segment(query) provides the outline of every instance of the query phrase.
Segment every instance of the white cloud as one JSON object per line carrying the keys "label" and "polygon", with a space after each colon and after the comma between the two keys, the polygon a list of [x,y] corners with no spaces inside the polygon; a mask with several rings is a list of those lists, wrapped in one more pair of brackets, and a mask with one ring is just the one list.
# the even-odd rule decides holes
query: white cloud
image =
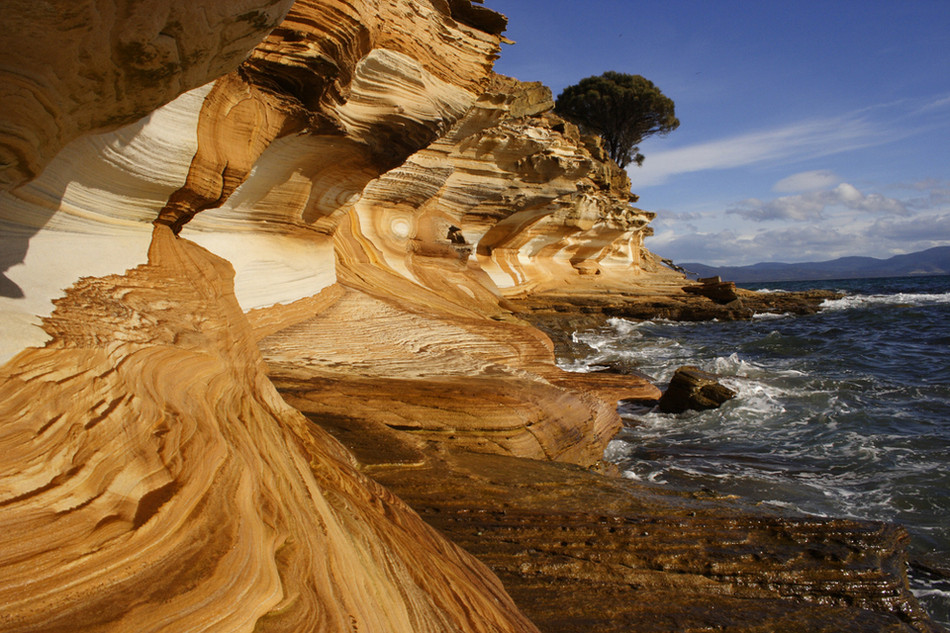
{"label": "white cloud", "polygon": [[929,187],[923,187],[918,190],[926,192],[926,196],[911,199],[907,201],[907,207],[917,210],[928,210],[942,208],[950,206],[950,186],[941,186],[938,182]]}
{"label": "white cloud", "polygon": [[896,185],[901,188],[910,189],[920,191],[929,191],[938,190],[946,192],[950,190],[950,181],[944,181],[933,178],[928,178],[908,184]]}
{"label": "white cloud", "polygon": [[872,214],[907,215],[909,210],[904,202],[877,194],[864,194],[848,183],[841,183],[832,189],[824,191],[815,191],[798,195],[780,197],[767,202],[754,197],[740,202],[726,212],[757,221],[781,220],[810,221],[825,217],[829,210],[836,207]]}
{"label": "white cloud", "polygon": [[930,111],[942,109],[950,105],[950,96],[943,96],[925,104],[918,109],[917,113],[929,112]]}
{"label": "white cloud", "polygon": [[635,189],[661,184],[676,175],[707,170],[732,168],[769,161],[820,157],[888,142],[892,139],[861,116],[851,116],[805,121],[770,130],[748,133],[668,150],[649,153],[643,167],[631,167],[628,171]]}
{"label": "white cloud", "polygon": [[695,233],[679,234],[672,228],[646,240],[646,247],[679,263],[696,261],[710,265],[746,265],[761,262],[790,262],[821,261],[854,255],[861,255],[884,258],[897,254],[924,250],[932,247],[950,244],[950,211],[907,217],[867,218],[855,221],[814,223],[739,232],[732,228]]}
{"label": "white cloud", "polygon": [[826,205],[814,195],[809,194],[797,196],[777,198],[771,201],[765,201],[755,198],[746,199],[728,210],[727,213],[738,215],[757,221],[778,220],[796,220],[800,221],[811,220],[819,218],[824,210]]}
{"label": "white cloud", "polygon": [[690,232],[686,234],[678,234],[672,230],[659,232],[654,236],[648,238],[645,244],[647,248],[663,257],[672,258],[674,262],[697,262],[720,265],[727,261],[729,256],[728,252],[734,249],[734,245],[737,241],[737,235],[732,231],[727,229],[714,233]]}
{"label": "white cloud", "polygon": [[667,209],[657,211],[658,215],[656,220],[661,220],[673,222],[682,222],[699,220],[710,216],[709,214],[696,211],[675,211]]}
{"label": "white cloud", "polygon": [[739,234],[729,229],[716,232],[684,235],[666,234],[657,238],[648,238],[645,244],[647,248],[678,263],[689,262],[698,262],[710,265],[744,265],[762,262],[786,262],[819,261],[854,253],[866,247],[866,240],[861,236],[811,225],[800,227],[789,227]]}
{"label": "white cloud", "polygon": [[917,244],[912,250],[920,250],[950,242],[950,213],[939,213],[930,215],[920,215],[907,219],[901,218],[897,219],[891,218],[883,219],[876,222],[869,228],[869,233],[884,239],[909,242]]}
{"label": "white cloud", "polygon": [[773,186],[772,190],[778,193],[793,193],[814,191],[828,188],[841,181],[837,175],[828,170],[815,170],[797,173],[787,177],[779,181]]}

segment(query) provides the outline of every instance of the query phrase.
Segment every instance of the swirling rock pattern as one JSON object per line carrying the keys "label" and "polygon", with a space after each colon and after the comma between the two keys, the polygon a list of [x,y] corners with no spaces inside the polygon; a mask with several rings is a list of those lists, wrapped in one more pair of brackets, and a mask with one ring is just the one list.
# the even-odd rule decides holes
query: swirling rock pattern
{"label": "swirling rock pattern", "polygon": [[[44,296],[69,288],[43,320],[46,347],[24,347],[22,337],[14,341],[0,380],[0,444],[6,454],[0,474],[0,550],[0,629],[7,631],[535,631],[484,566],[438,535],[392,495],[356,471],[351,456],[277,396],[233,288],[234,272],[229,263],[163,227],[143,231],[178,190],[206,190],[207,156],[222,157],[236,172],[219,175],[231,186],[243,179],[272,139],[296,125],[295,110],[281,119],[272,103],[287,96],[279,90],[240,80],[239,72],[174,104],[182,114],[160,114],[126,131],[79,142],[80,166],[64,162],[44,180],[5,197],[5,237],[36,254],[39,235],[53,234],[60,251],[73,242],[126,233],[140,249],[137,257],[107,263],[114,267],[148,261],[122,274],[85,277],[72,286],[60,274]],[[498,38],[453,21],[450,5],[389,2],[389,43],[410,42],[409,33],[396,34],[399,19],[420,16],[448,38],[407,45],[405,51],[366,49],[345,70],[354,80],[340,85],[339,120],[356,130],[350,139],[336,130],[317,147],[337,147],[357,167],[341,188],[328,185],[341,166],[332,153],[320,157],[331,173],[315,178],[318,204],[337,208],[350,182],[363,183],[377,173],[372,105],[392,109],[393,104],[373,101],[406,78],[421,79],[399,95],[416,94],[420,103],[379,126],[401,127],[408,116],[427,129],[465,109],[470,89],[489,66]],[[445,73],[465,68],[442,47],[448,42],[470,52],[473,73],[456,72],[454,85],[427,73],[409,53],[422,47]],[[378,15],[366,4],[335,3],[362,17]],[[24,282],[21,294],[6,293],[12,304],[31,296],[35,287]],[[78,169],[93,168],[81,189],[71,186]],[[392,155],[415,149],[414,136]],[[328,2],[307,5],[334,15]],[[295,238],[285,239],[264,246],[283,248]],[[49,276],[49,268],[32,267],[37,277]],[[220,129],[233,145],[222,150]],[[216,123],[206,113],[229,112]],[[114,172],[133,175],[110,184]],[[84,273],[81,266],[65,272],[74,278]],[[304,235],[322,234],[303,225]],[[332,47],[327,36],[315,40]]]}
{"label": "swirling rock pattern", "polygon": [[228,263],[158,227],[147,263],[125,275],[85,280],[69,291],[45,325],[55,340],[45,348],[25,351],[2,369],[0,446],[5,456],[0,477],[0,569],[0,629],[7,631],[533,631],[486,568],[440,537],[391,494],[356,472],[349,454],[282,401],[267,378],[248,324],[229,287],[233,273]]}
{"label": "swirling rock pattern", "polygon": [[351,152],[361,152],[376,175],[402,161],[408,154],[432,141],[468,108],[481,89],[499,45],[498,33],[486,33],[454,20],[448,4],[391,0],[376,3],[300,0],[293,7],[284,22],[267,37],[238,71],[218,80],[204,104],[198,129],[198,148],[184,186],[171,197],[158,219],[178,232],[197,212],[221,206],[246,179],[266,148],[276,139],[300,132],[313,136],[339,137],[349,142]]}
{"label": "swirling rock pattern", "polygon": [[70,141],[87,132],[112,128],[133,122],[181,94],[236,68],[266,33],[276,26],[293,3],[289,0],[166,0],[136,4],[119,0],[57,0],[38,4],[29,0],[9,0],[0,15],[0,104],[0,191],[37,177],[48,162]]}
{"label": "swirling rock pattern", "polygon": [[[361,419],[413,437],[408,443],[425,440],[473,450],[591,465],[601,460],[606,443],[620,430],[615,405],[620,398],[652,400],[659,396],[656,387],[635,376],[574,378],[554,366],[550,342],[536,330],[522,324],[498,322],[472,312],[464,317],[439,310],[440,299],[424,305],[425,293],[416,288],[412,303],[393,296],[373,297],[347,286],[328,308],[264,337],[260,344],[275,382],[289,402],[311,417]],[[394,279],[388,287],[399,286]]]}
{"label": "swirling rock pattern", "polygon": [[642,243],[654,214],[631,206],[636,201],[625,173],[609,160],[595,137],[581,136],[576,127],[549,112],[554,102],[545,86],[495,76],[494,82],[453,129],[366,188],[358,207],[375,216],[391,215],[389,234],[380,234],[380,241],[403,241],[407,247],[387,256],[390,266],[410,253],[409,273],[413,263],[439,252],[474,259],[506,295],[517,296],[553,287],[564,288],[577,283],[579,277],[613,272],[620,287],[645,269],[654,269],[652,256],[644,253]]}
{"label": "swirling rock pattern", "polygon": [[[856,591],[835,560],[813,564],[834,582],[805,589],[793,577],[723,567],[727,580],[710,578],[683,549],[665,558],[662,537],[636,552],[635,532],[621,530],[604,551],[572,540],[591,533],[590,517],[564,501],[575,483],[593,490],[577,503],[615,508],[629,498],[621,480],[590,475],[620,423],[614,405],[621,397],[653,401],[660,393],[641,376],[571,375],[556,368],[551,340],[511,311],[558,293],[580,304],[632,285],[684,297],[682,276],[664,270],[642,246],[652,214],[635,208],[627,179],[593,140],[552,114],[548,89],[490,75],[506,19],[470,0],[298,0],[274,30],[287,2],[89,3],[7,3],[2,18],[13,45],[0,57],[5,99],[0,136],[5,186],[34,180],[0,195],[0,452],[0,630],[36,633],[66,631],[536,632],[487,567],[448,541],[366,473],[387,477],[429,515],[449,508],[442,525],[519,587],[519,599],[549,628],[562,605],[578,626],[646,577],[674,591],[679,610],[707,609],[723,591],[782,606],[804,600],[859,599],[860,610],[842,606],[828,617],[858,615],[880,628],[926,627],[889,555],[865,564],[896,531],[858,543],[858,579],[879,596]],[[544,580],[596,579],[559,603],[524,587],[536,551]],[[511,521],[482,521],[495,495],[530,496]],[[531,526],[560,520],[571,541],[540,544],[551,533]],[[451,495],[440,507],[413,485],[426,479]],[[694,534],[717,538],[726,532],[678,515]],[[767,584],[773,576],[792,588],[777,604]],[[737,522],[767,550],[768,532]],[[455,501],[470,504],[478,518],[463,520]],[[847,526],[840,541],[860,535],[860,527]],[[466,463],[489,464],[468,478]],[[591,611],[569,602],[582,594]],[[36,33],[60,38],[51,48]],[[701,616],[677,622],[720,623]],[[668,570],[638,570],[642,561]],[[479,548],[482,526],[492,533]]]}

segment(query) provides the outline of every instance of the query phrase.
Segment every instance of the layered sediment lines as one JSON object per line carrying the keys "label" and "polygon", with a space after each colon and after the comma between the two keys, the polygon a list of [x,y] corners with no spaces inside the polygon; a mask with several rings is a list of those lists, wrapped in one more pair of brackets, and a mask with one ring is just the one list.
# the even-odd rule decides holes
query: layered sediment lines
{"label": "layered sediment lines", "polygon": [[[652,214],[636,208],[628,181],[595,140],[552,113],[548,89],[491,74],[506,19],[470,0],[307,0],[253,3],[169,2],[5,6],[2,18],[11,35],[0,59],[4,108],[0,133],[0,302],[0,631],[63,631],[538,631],[525,612],[547,631],[575,631],[593,622],[634,631],[662,611],[668,630],[721,626],[752,631],[779,622],[858,620],[866,630],[930,630],[905,586],[898,531],[875,525],[789,521],[737,514],[724,500],[704,505],[629,487],[601,463],[605,446],[620,427],[617,400],[656,401],[660,391],[641,375],[568,374],[557,367],[552,340],[517,314],[540,316],[556,297],[557,314],[610,316],[596,301],[632,304],[648,294],[694,305],[740,306],[682,289],[688,283],[642,248]],[[777,618],[783,608],[802,616],[743,621],[741,606],[750,602]],[[465,551],[431,527],[430,523],[462,542]]]}
{"label": "layered sediment lines", "polygon": [[[625,173],[606,157],[598,137],[582,135],[574,125],[549,112],[553,105],[549,89],[498,76],[455,128],[371,185],[363,197],[395,218],[401,213],[408,219],[404,237],[412,240],[409,266],[433,256],[448,257],[453,249],[461,260],[476,262],[506,296],[533,293],[545,288],[569,286],[579,277],[614,271],[628,281],[645,270],[655,270],[654,258],[643,250],[643,238],[651,233],[647,225],[655,214],[631,206],[636,201]],[[404,253],[396,253],[394,259],[404,260]]]}
{"label": "layered sediment lines", "polygon": [[878,523],[764,515],[707,491],[690,494],[651,487],[561,464],[473,454],[428,454],[420,466],[389,462],[374,444],[332,430],[355,448],[373,476],[411,504],[429,522],[491,566],[521,608],[543,631],[571,633],[592,630],[613,632],[748,631],[818,632],[853,631],[938,631],[906,589],[904,549],[908,536],[900,527]]}
{"label": "layered sediment lines", "polygon": [[88,132],[114,128],[134,122],[188,90],[204,84],[236,68],[259,40],[280,22],[294,0],[168,0],[135,4],[120,0],[56,0],[39,5],[29,0],[10,0],[0,15],[0,32],[4,33],[0,51],[0,191],[34,179],[67,143]]}
{"label": "layered sediment lines", "polygon": [[396,498],[357,471],[349,454],[282,401],[267,378],[249,326],[230,289],[232,271],[228,263],[159,226],[145,264],[124,275],[85,280],[70,290],[46,324],[55,341],[42,349],[27,350],[3,367],[0,447],[5,455],[2,471],[0,629],[7,631],[345,631],[533,631],[485,567],[437,534]]}
{"label": "layered sediment lines", "polygon": [[[390,493],[359,473],[349,454],[280,398],[269,380],[244,308],[312,295],[335,279],[332,237],[337,217],[315,228],[316,221],[336,211],[385,165],[415,149],[467,108],[488,68],[499,38],[454,20],[449,5],[402,2],[369,5],[325,2],[302,4],[240,70],[184,97],[130,129],[77,141],[78,165],[67,159],[4,198],[5,237],[20,249],[4,268],[17,268],[5,286],[5,323],[30,312],[42,318],[44,347],[30,347],[34,320],[5,335],[8,358],[0,379],[0,444],[5,455],[1,479],[0,628],[5,631],[534,631],[487,568],[439,535]],[[234,271],[229,262],[172,232],[203,207],[223,205],[274,140],[292,132],[311,150],[287,163],[261,161],[261,173],[279,177],[246,194],[278,197],[239,205],[215,236],[264,234],[242,258],[243,307],[234,291]],[[318,78],[328,79],[327,100],[300,107],[292,86],[255,83],[255,64],[269,64],[275,56],[305,72],[298,87],[310,89]],[[266,284],[256,264],[298,243],[314,238],[316,255],[300,263],[259,297],[246,289]],[[90,240],[102,264],[88,251],[71,261],[71,246]],[[419,131],[390,146],[385,137],[411,124]],[[305,53],[281,57],[282,42]],[[297,205],[284,204],[287,180]],[[338,65],[333,79],[319,64]],[[309,279],[303,284],[283,284],[298,275]],[[204,233],[219,229],[210,217]],[[487,18],[474,10],[469,21]]]}

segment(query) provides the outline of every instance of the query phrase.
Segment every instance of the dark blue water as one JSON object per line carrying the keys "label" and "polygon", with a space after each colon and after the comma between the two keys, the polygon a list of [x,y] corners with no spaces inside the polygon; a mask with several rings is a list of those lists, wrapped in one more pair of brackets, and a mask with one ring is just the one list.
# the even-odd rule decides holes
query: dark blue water
{"label": "dark blue water", "polygon": [[674,415],[621,409],[627,428],[608,448],[607,457],[621,466],[628,477],[667,486],[710,488],[722,494],[735,494],[768,507],[801,513],[892,521],[904,525],[911,535],[911,584],[916,595],[938,622],[950,627],[950,532],[950,276],[885,279],[757,284],[752,289],[786,290],[826,288],[847,292],[845,299],[827,302],[819,314],[807,317],[770,315],[748,322],[712,323],[633,322],[617,319],[599,330],[574,334],[578,344],[590,353],[569,369],[584,371],[606,363],[633,364],[663,384],[680,365],[691,364],[724,376],[721,381],[740,395],[717,410]]}

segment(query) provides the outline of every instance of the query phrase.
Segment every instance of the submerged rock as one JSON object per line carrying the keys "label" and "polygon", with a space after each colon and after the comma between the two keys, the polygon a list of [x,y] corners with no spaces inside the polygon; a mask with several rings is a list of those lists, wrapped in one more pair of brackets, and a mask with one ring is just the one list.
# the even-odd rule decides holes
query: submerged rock
{"label": "submerged rock", "polygon": [[736,392],[720,384],[716,375],[701,370],[693,366],[684,366],[676,370],[666,391],[659,401],[659,409],[665,413],[680,413],[687,410],[703,410],[717,408],[727,401],[735,397]]}

